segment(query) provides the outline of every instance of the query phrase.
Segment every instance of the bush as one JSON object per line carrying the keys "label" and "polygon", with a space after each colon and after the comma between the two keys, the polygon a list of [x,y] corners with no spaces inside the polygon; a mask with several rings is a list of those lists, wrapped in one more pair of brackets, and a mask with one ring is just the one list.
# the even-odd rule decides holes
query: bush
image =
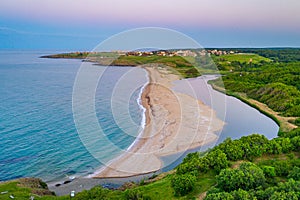
{"label": "bush", "polygon": [[289,172],[290,168],[287,161],[283,160],[282,161],[278,161],[274,163],[274,164],[276,175],[281,176],[287,176]]}
{"label": "bush", "polygon": [[217,187],[221,188],[224,191],[229,192],[233,191],[238,188],[245,190],[255,189],[256,188],[265,184],[265,177],[263,171],[259,167],[252,163],[248,162],[246,163],[242,163],[239,168],[240,169],[228,169],[222,170],[218,176],[216,177],[217,181]]}
{"label": "bush", "polygon": [[297,194],[294,192],[287,192],[281,191],[283,192],[275,192],[270,198],[270,199],[275,200],[298,200]]}
{"label": "bush", "polygon": [[221,150],[217,149],[217,150],[212,151],[206,156],[209,164],[209,167],[217,171],[218,172],[222,169],[228,167],[228,162],[225,152],[224,154]]}
{"label": "bush", "polygon": [[237,160],[243,159],[244,155],[244,152],[242,148],[242,144],[241,144],[240,140],[232,140],[229,138],[228,137],[225,141],[220,144],[217,148],[219,149],[226,154],[228,160],[236,161]]}
{"label": "bush", "polygon": [[283,154],[284,153],[289,153],[293,148],[293,146],[289,138],[275,138],[276,142],[281,146]]}
{"label": "bush", "polygon": [[274,139],[272,139],[272,141],[271,139],[266,147],[266,152],[270,154],[278,154],[282,153],[282,148],[278,142]]}
{"label": "bush", "polygon": [[206,196],[205,200],[234,200],[234,198],[230,193],[224,192],[220,192],[222,193],[213,193]]}
{"label": "bush", "polygon": [[139,190],[133,189],[129,189],[125,191],[124,194],[126,200],[150,200],[151,198],[147,196],[144,196]]}
{"label": "bush", "polygon": [[275,177],[276,175],[275,168],[271,166],[263,166],[262,169],[266,177]]}
{"label": "bush", "polygon": [[81,192],[76,194],[74,199],[79,200],[102,200],[109,199],[108,196],[109,190],[103,188],[99,186],[97,187],[95,187],[90,190],[85,190]]}
{"label": "bush", "polygon": [[291,178],[297,181],[299,181],[300,179],[300,168],[295,166],[292,170],[292,172],[291,170],[288,176],[288,178]]}
{"label": "bush", "polygon": [[291,140],[291,142],[293,146],[293,150],[295,151],[299,151],[300,149],[300,136],[295,136],[297,137],[293,137]]}
{"label": "bush", "polygon": [[237,189],[239,190],[236,190],[231,193],[235,200],[253,200],[253,197],[249,194],[250,193],[246,191],[241,189]]}
{"label": "bush", "polygon": [[175,195],[180,196],[186,195],[187,194],[194,189],[196,180],[196,177],[193,175],[189,174],[177,175],[177,174],[173,176],[171,180],[171,185],[173,188],[175,192]]}
{"label": "bush", "polygon": [[240,139],[244,153],[244,157],[248,159],[253,159],[254,157],[258,157],[262,155],[265,151],[266,147],[267,146],[269,142],[267,138],[265,136],[257,134],[253,134],[249,136],[244,136]]}

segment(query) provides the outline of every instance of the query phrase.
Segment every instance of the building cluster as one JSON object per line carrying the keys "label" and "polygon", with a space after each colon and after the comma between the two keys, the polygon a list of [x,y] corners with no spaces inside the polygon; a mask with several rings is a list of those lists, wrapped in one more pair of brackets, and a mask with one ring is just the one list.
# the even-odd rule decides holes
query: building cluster
{"label": "building cluster", "polygon": [[233,54],[237,53],[233,51],[218,50],[216,49],[212,50],[208,50],[202,49],[204,50],[168,50],[150,51],[133,51],[123,52],[125,51],[119,52],[128,56],[150,56],[154,55],[161,56],[166,56],[171,57],[175,56],[190,57],[202,56],[209,55],[207,56],[214,55],[218,56],[222,55]]}
{"label": "building cluster", "polygon": [[213,50],[207,50],[207,54],[210,55],[216,55],[217,56],[230,54],[234,54],[237,52],[232,51],[228,51],[222,50],[224,51],[215,49]]}

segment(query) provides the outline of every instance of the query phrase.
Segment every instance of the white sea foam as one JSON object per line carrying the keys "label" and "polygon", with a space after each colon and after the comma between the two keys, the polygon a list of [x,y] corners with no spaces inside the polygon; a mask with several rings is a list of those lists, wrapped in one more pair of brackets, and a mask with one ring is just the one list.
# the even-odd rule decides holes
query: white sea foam
{"label": "white sea foam", "polygon": [[[149,83],[149,79],[147,71],[145,75],[147,81],[145,83],[140,89],[138,96],[138,97],[136,100],[137,103],[140,109],[141,111],[142,109],[142,116],[141,123],[140,125],[142,130],[139,133],[134,141],[126,150],[127,151],[128,151],[138,142],[141,135],[142,135],[146,125],[146,109],[142,104],[142,95],[146,87]],[[99,174],[107,168],[110,164],[119,159],[123,156],[123,153],[121,153],[121,154],[111,160],[103,166],[102,167],[96,170],[91,174],[84,176],[87,178],[92,178]]]}
{"label": "white sea foam", "polygon": [[138,100],[136,100],[139,107],[142,111],[142,114],[141,125],[140,125],[142,129],[134,141],[127,149],[127,151],[131,149],[138,141],[145,128],[146,124],[146,109],[142,104],[142,95],[145,89],[145,88],[149,83],[149,79],[148,74],[146,74],[146,78],[147,80],[145,84],[141,87],[138,98],[136,99]]}

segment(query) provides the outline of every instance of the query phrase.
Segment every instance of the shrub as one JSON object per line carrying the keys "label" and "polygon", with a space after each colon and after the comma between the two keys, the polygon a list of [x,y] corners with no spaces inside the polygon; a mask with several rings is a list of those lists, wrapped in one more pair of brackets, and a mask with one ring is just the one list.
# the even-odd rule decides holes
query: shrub
{"label": "shrub", "polygon": [[150,200],[151,198],[147,196],[144,196],[139,190],[133,189],[127,189],[124,193],[125,199],[128,200]]}
{"label": "shrub", "polygon": [[230,193],[224,192],[220,192],[222,193],[213,193],[206,196],[205,200],[234,200],[234,198]]}
{"label": "shrub", "polygon": [[275,177],[276,175],[275,168],[271,166],[263,166],[262,169],[266,177]]}
{"label": "shrub", "polygon": [[242,163],[239,168],[240,169],[228,169],[222,170],[218,176],[216,177],[217,181],[217,187],[218,187],[227,192],[233,191],[237,188],[244,189],[242,190],[247,190],[254,189],[265,184],[265,177],[263,171],[259,167],[252,163],[248,162],[246,163]]}
{"label": "shrub", "polygon": [[85,190],[77,194],[76,194],[74,199],[79,200],[103,200],[108,199],[108,196],[109,190],[105,189],[101,188],[103,187],[97,186],[99,187],[95,187],[90,190]]}
{"label": "shrub", "polygon": [[292,170],[292,172],[291,170],[288,176],[288,178],[291,178],[297,181],[299,181],[300,179],[300,168],[295,166]]}
{"label": "shrub", "polygon": [[180,196],[186,195],[187,194],[194,189],[196,180],[196,177],[193,175],[189,174],[177,175],[177,174],[173,176],[171,180],[171,185],[173,188],[175,192],[175,195]]}
{"label": "shrub", "polygon": [[222,169],[228,167],[228,162],[225,152],[224,154],[221,150],[217,149],[217,150],[212,151],[207,155],[207,159],[209,162],[209,167],[217,171],[218,172]]}
{"label": "shrub", "polygon": [[274,163],[274,164],[276,175],[281,176],[287,176],[289,172],[290,168],[287,161],[283,160],[282,161],[278,161]]}

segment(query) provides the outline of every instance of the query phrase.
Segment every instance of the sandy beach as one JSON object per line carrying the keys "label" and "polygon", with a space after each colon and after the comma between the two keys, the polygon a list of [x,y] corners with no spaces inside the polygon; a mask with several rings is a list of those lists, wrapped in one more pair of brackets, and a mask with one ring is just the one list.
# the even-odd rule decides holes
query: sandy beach
{"label": "sandy beach", "polygon": [[218,136],[213,133],[223,128],[224,122],[218,119],[214,111],[209,107],[205,105],[200,101],[192,97],[182,93],[176,92],[172,90],[172,82],[180,79],[180,76],[176,75],[164,66],[154,64],[142,66],[149,73],[149,83],[145,88],[142,94],[142,103],[146,110],[146,125],[144,130],[136,140],[133,146],[94,175],[94,178],[106,178],[127,177],[139,175],[157,171],[164,167],[160,157],[174,154],[198,147],[202,145],[207,144],[216,140]]}

